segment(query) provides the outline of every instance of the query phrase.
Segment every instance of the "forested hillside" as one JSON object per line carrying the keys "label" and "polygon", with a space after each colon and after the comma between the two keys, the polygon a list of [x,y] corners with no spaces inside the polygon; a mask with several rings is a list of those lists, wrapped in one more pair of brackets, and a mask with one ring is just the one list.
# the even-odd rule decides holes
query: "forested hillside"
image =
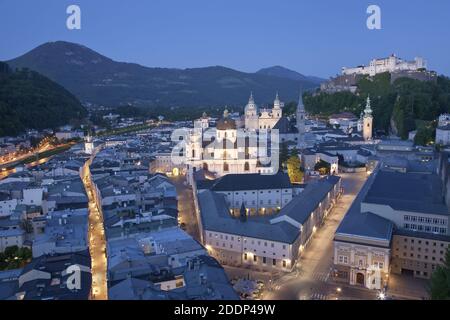
{"label": "forested hillside", "polygon": [[337,112],[348,111],[358,116],[364,108],[367,96],[370,95],[374,118],[374,128],[397,134],[406,140],[409,131],[417,129],[421,131],[419,137],[425,133],[423,131],[430,132],[435,125],[435,121],[441,113],[450,112],[450,79],[440,75],[435,82],[426,82],[405,78],[398,79],[391,85],[390,80],[390,73],[384,73],[371,78],[364,78],[358,82],[358,93],[343,92],[331,94],[321,93],[315,95],[309,94],[305,96],[305,108],[311,114],[327,116]]}
{"label": "forested hillside", "polygon": [[12,135],[16,135],[28,128],[35,129],[53,128],[67,123],[72,119],[79,119],[86,116],[87,112],[77,99],[77,98],[62,87],[45,77],[36,72],[25,69],[14,71],[10,69],[6,63],[0,62],[0,136]]}

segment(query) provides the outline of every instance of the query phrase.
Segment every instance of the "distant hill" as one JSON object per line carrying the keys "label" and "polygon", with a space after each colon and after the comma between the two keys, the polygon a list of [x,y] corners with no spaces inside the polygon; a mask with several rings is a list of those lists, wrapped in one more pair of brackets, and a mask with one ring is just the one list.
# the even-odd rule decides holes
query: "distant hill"
{"label": "distant hill", "polygon": [[1,117],[0,126],[0,136],[12,135],[16,135],[22,132],[26,129],[37,129],[52,128],[69,123],[70,119],[79,119],[86,116],[87,112],[75,96],[59,85],[34,71],[26,70],[12,71],[6,63],[0,62],[0,113]]}
{"label": "distant hill", "polygon": [[261,69],[256,73],[266,75],[289,79],[297,81],[302,81],[314,83],[314,84],[319,85],[323,82],[327,81],[326,80],[318,77],[310,76],[306,76],[302,74],[292,70],[286,68],[281,66],[275,66]]}
{"label": "distant hill", "polygon": [[372,77],[365,76],[357,82],[358,90],[357,94],[346,92],[328,93],[320,92],[305,95],[304,100],[306,110],[310,113],[316,115],[328,116],[331,114],[347,111],[359,116],[365,107],[367,95],[370,95],[374,118],[374,128],[379,130],[398,135],[404,139],[408,138],[408,132],[415,130],[422,134],[416,136],[416,144],[430,144],[434,139],[434,127],[439,114],[450,112],[450,78],[443,76],[438,76],[435,81],[423,81],[403,77],[391,82],[391,73],[382,73]]}
{"label": "distant hill", "polygon": [[134,105],[170,107],[220,106],[226,105],[241,106],[245,104],[251,90],[258,104],[273,102],[276,90],[284,101],[297,100],[299,88],[305,90],[317,87],[317,82],[309,79],[295,79],[270,75],[262,73],[245,73],[221,66],[187,69],[152,68],[130,63],[116,62],[82,45],[59,41],[44,44],[15,59],[8,61],[9,65],[14,68],[21,68],[26,67],[39,72],[62,85],[78,97],[81,101],[107,105],[121,105],[130,103]]}

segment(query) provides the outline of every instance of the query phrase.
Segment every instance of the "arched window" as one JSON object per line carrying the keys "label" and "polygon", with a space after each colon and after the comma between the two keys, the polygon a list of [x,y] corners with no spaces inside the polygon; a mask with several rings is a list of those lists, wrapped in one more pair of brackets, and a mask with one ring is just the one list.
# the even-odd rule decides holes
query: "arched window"
{"label": "arched window", "polygon": [[203,164],[203,170],[208,171],[208,165],[205,161]]}
{"label": "arched window", "polygon": [[249,171],[250,169],[249,163],[247,162],[245,162],[244,167],[244,171]]}
{"label": "arched window", "polygon": [[223,170],[224,172],[228,172],[229,170],[229,166],[227,162],[224,162],[223,166]]}

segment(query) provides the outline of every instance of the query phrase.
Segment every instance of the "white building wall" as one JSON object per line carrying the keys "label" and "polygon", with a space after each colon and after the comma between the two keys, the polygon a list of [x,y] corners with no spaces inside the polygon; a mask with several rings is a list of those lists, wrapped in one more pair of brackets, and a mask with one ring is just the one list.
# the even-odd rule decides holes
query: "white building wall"
{"label": "white building wall", "polygon": [[[423,226],[421,232],[434,233],[439,234],[450,235],[449,228],[449,220],[447,215],[441,215],[404,211],[397,211],[387,205],[383,205],[361,202],[361,212],[371,212],[393,222],[398,228],[412,230],[418,230],[419,226]],[[405,224],[409,226],[406,228]]]}

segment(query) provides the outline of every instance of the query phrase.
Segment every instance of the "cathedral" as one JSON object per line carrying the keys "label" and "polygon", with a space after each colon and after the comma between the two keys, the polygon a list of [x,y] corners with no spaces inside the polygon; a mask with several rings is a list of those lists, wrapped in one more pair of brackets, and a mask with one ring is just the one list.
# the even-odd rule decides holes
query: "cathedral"
{"label": "cathedral", "polygon": [[282,108],[284,105],[280,100],[277,92],[274,104],[272,109],[264,108],[258,109],[258,108],[254,101],[253,94],[251,94],[248,103],[244,109],[245,125],[245,129],[248,130],[258,131],[259,130],[269,130],[275,127],[275,126],[282,117]]}
{"label": "cathedral", "polygon": [[[270,136],[272,130],[280,128],[282,123],[290,122],[283,114],[283,105],[277,93],[272,108],[258,108],[254,100],[253,94],[251,94],[248,102],[244,109],[244,113],[238,121],[232,118],[226,108],[221,119],[218,120],[215,127],[210,127],[210,118],[205,114],[194,122],[194,129],[190,130],[186,143],[186,165],[188,181],[192,181],[194,174],[200,170],[213,173],[217,177],[228,174],[273,173],[278,171],[278,161],[275,165],[270,161],[272,149],[279,147],[267,144],[268,148],[262,148],[265,139]],[[305,111],[301,94],[297,109],[297,129],[295,135],[295,141],[300,149],[304,147],[305,119]],[[281,139],[277,142],[281,143]]]}

